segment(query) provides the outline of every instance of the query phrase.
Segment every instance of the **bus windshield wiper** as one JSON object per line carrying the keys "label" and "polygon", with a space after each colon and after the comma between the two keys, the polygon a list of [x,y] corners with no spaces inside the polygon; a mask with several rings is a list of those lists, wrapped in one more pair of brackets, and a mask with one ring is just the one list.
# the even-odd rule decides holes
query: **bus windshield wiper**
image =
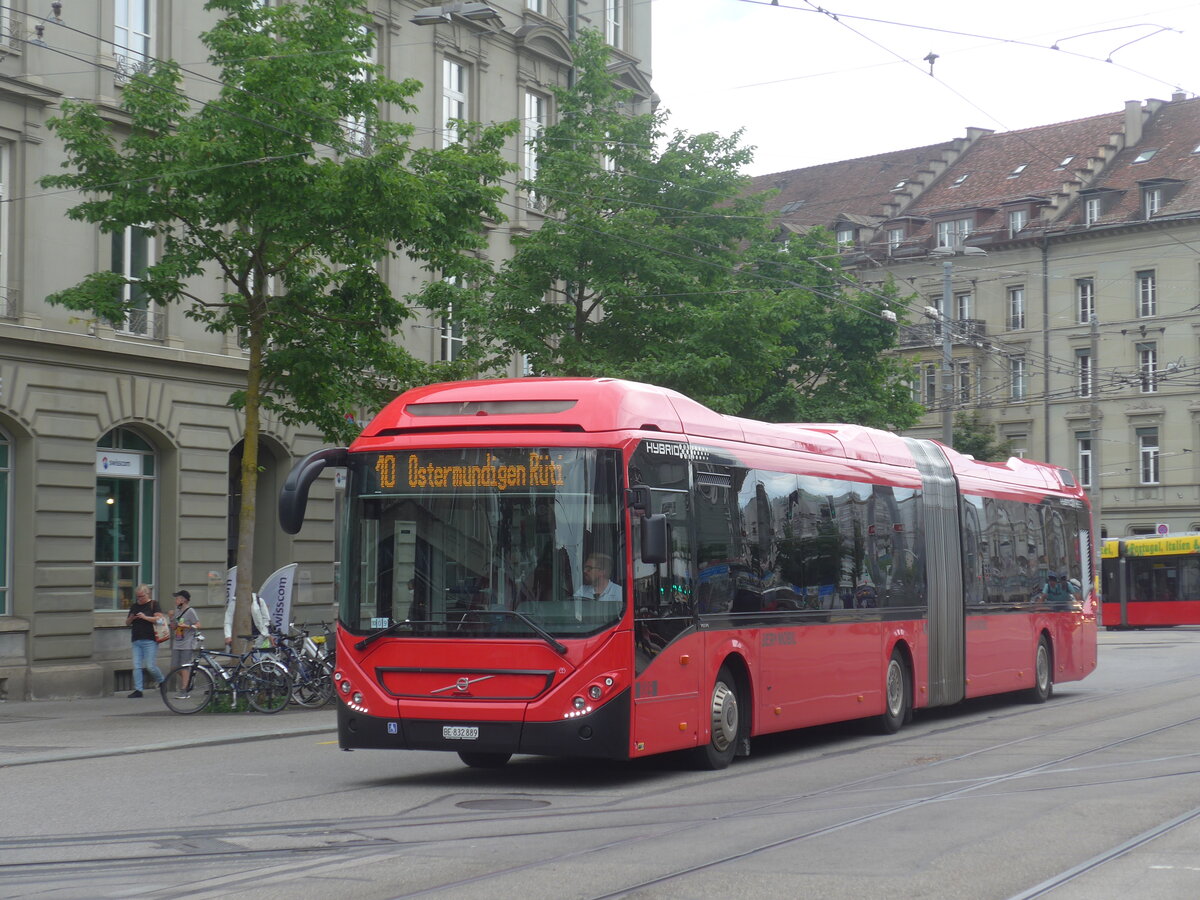
{"label": "bus windshield wiper", "polygon": [[355,649],[362,650],[377,640],[391,633],[402,626],[411,626],[411,622],[406,620],[393,622],[386,627],[370,634],[358,641],[355,645]]}
{"label": "bus windshield wiper", "polygon": [[558,641],[547,631],[526,615],[516,610],[500,609],[487,609],[478,611],[484,614],[500,614],[515,617],[524,623],[556,651],[561,654],[565,654],[568,650],[567,646]]}

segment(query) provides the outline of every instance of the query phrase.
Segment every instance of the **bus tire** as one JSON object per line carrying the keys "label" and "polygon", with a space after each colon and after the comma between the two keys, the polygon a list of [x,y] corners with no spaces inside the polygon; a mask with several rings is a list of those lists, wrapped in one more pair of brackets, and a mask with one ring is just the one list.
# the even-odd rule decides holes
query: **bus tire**
{"label": "bus tire", "polygon": [[695,749],[694,759],[699,769],[718,770],[726,768],[735,756],[742,729],[740,702],[737,682],[728,667],[722,666],[717,675],[712,692],[710,706],[710,740],[703,746]]}
{"label": "bus tire", "polygon": [[1027,702],[1035,704],[1045,703],[1053,694],[1053,661],[1052,652],[1047,637],[1043,634],[1039,639],[1035,657],[1034,671],[1035,677],[1035,684],[1024,693],[1024,697]]}
{"label": "bus tire", "polygon": [[503,767],[509,760],[513,754],[462,751],[458,754],[463,763],[470,767],[488,769]]}
{"label": "bus tire", "polygon": [[890,658],[885,675],[885,711],[877,718],[879,730],[884,734],[893,734],[899,731],[910,715],[911,703],[911,679],[904,656],[900,649],[895,648]]}

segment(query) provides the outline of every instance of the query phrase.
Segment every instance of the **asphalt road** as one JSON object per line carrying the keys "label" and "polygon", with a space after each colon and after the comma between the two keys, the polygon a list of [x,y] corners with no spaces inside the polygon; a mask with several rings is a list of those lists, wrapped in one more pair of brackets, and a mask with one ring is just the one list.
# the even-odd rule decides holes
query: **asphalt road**
{"label": "asphalt road", "polygon": [[898,735],[883,738],[858,725],[833,726],[753,741],[753,755],[718,773],[690,771],[669,757],[624,764],[518,758],[501,770],[468,770],[453,756],[426,753],[340,752],[330,734],[311,734],[231,744],[186,746],[90,759],[67,758],[0,769],[0,898],[294,898],[299,896],[551,900],[570,898],[917,898],[1194,899],[1200,890],[1200,628],[1101,634],[1100,670],[1083,682],[1059,685],[1051,702],[1033,707],[1004,697],[921,714]]}

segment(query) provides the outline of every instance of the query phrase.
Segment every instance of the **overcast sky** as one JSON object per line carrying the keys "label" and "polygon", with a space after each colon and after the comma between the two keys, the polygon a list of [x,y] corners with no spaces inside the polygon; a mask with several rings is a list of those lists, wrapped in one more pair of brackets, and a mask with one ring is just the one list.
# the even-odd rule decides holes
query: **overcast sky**
{"label": "overcast sky", "polygon": [[[672,127],[696,133],[745,131],[743,142],[758,148],[748,174],[761,174],[930,144],[964,136],[970,126],[1006,131],[1118,111],[1126,100],[1167,99],[1178,89],[1191,96],[1200,91],[1200,1],[1144,0],[1149,10],[1130,15],[1133,4],[1111,0],[825,0],[819,5],[838,19],[801,0],[642,0],[653,4],[653,83]],[[937,54],[931,68],[925,56]]]}

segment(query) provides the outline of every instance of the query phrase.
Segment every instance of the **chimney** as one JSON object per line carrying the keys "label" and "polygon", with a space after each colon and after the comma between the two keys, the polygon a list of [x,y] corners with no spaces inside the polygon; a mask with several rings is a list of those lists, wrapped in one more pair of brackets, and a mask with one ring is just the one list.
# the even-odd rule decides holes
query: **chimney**
{"label": "chimney", "polygon": [[1142,135],[1143,118],[1142,109],[1140,101],[1132,100],[1125,102],[1125,118],[1124,125],[1125,147],[1131,147],[1136,145],[1140,142]]}
{"label": "chimney", "polygon": [[1181,102],[1187,99],[1187,96],[1185,92],[1178,90],[1173,93],[1171,98],[1172,102]]}

